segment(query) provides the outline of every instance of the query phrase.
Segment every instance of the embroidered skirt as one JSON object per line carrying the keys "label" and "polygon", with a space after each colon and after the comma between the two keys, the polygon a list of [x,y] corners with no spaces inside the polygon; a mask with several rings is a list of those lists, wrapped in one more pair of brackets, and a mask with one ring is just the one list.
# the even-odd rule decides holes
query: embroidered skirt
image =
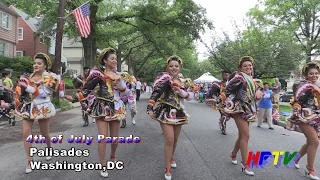
{"label": "embroidered skirt", "polygon": [[51,102],[46,102],[38,104],[37,104],[33,102],[32,103],[28,103],[20,104],[15,108],[15,114],[20,117],[24,119],[38,120],[42,119],[46,119],[52,117],[56,115],[56,110],[54,106]]}
{"label": "embroidered skirt", "polygon": [[231,117],[237,114],[240,114],[241,118],[249,122],[255,122],[257,119],[257,112],[255,108],[255,106],[253,106],[249,103],[238,100],[227,98],[224,103],[223,107],[220,108],[221,113],[227,116],[227,117]]}
{"label": "embroidered skirt", "polygon": [[220,120],[223,119],[227,120],[226,121],[230,120],[231,117],[226,114],[219,109],[220,115]]}
{"label": "embroidered skirt", "polygon": [[316,129],[319,134],[320,130],[320,114],[313,111],[307,108],[305,108],[301,111],[302,110],[294,110],[292,116],[289,118],[287,120],[296,125],[303,124],[308,124],[312,126]]}
{"label": "embroidered skirt", "polygon": [[125,105],[126,106],[128,106],[128,108],[130,111],[132,116],[136,115],[137,111],[135,98],[132,96],[125,96],[121,98]]}
{"label": "embroidered skirt", "polygon": [[89,103],[88,107],[87,112],[89,115],[91,117],[99,119],[103,119],[105,121],[112,121],[116,120],[120,121],[124,119],[125,119],[125,106],[122,100],[116,100],[113,102],[108,101],[104,99],[97,97],[90,102]]}
{"label": "embroidered skirt", "polygon": [[167,104],[162,103],[158,103],[160,104],[157,104],[153,112],[154,112],[155,120],[165,124],[176,125],[180,125],[187,124],[188,122],[188,118],[186,114],[182,108],[178,109]]}

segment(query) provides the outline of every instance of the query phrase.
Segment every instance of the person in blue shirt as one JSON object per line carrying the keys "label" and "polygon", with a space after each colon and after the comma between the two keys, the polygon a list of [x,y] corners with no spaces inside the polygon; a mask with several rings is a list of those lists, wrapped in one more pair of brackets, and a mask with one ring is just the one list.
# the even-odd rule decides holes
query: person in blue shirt
{"label": "person in blue shirt", "polygon": [[272,126],[272,105],[273,107],[272,100],[272,94],[273,94],[272,90],[269,90],[269,84],[265,82],[264,84],[263,82],[263,87],[262,94],[263,94],[262,98],[259,102],[258,107],[258,127],[261,127],[263,120],[265,116],[264,116],[265,114],[267,118],[267,122],[269,126],[270,131],[271,130],[275,129]]}

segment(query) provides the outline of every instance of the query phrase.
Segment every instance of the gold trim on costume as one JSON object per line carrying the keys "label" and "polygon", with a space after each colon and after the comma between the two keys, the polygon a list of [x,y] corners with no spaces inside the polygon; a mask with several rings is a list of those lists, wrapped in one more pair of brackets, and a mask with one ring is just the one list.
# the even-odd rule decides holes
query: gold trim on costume
{"label": "gold trim on costume", "polygon": [[188,119],[187,115],[184,119],[184,120],[183,122],[182,118],[180,122],[173,122],[165,120],[161,120],[160,118],[152,118],[155,120],[160,122],[164,124],[175,125],[181,125],[188,124]]}
{"label": "gold trim on costume", "polygon": [[125,72],[120,72],[122,73],[119,73],[122,79],[124,79],[126,82],[131,83],[133,82],[133,78],[129,73]]}

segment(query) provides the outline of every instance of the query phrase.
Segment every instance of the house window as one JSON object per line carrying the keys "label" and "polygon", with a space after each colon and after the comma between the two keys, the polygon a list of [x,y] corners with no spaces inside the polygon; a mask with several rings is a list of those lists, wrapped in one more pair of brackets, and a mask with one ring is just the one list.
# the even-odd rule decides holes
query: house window
{"label": "house window", "polygon": [[4,56],[5,50],[5,43],[0,42],[0,56]]}
{"label": "house window", "polygon": [[3,42],[0,42],[0,56],[7,56],[9,55],[8,51],[8,47],[9,48],[7,43]]}
{"label": "house window", "polygon": [[2,27],[6,29],[10,29],[10,24],[11,26],[10,20],[11,18],[9,14],[2,12]]}
{"label": "house window", "polygon": [[23,28],[19,28],[18,31],[18,40],[23,40]]}
{"label": "house window", "polygon": [[23,51],[16,51],[16,56],[18,57],[22,57],[23,55]]}

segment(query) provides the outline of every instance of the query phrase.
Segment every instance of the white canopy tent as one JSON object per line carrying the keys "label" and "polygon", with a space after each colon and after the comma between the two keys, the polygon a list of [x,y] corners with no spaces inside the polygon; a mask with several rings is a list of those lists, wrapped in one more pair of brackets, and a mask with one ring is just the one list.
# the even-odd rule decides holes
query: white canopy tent
{"label": "white canopy tent", "polygon": [[221,81],[219,80],[213,76],[208,72],[206,73],[205,73],[197,79],[193,81],[196,83],[212,83],[214,81]]}

